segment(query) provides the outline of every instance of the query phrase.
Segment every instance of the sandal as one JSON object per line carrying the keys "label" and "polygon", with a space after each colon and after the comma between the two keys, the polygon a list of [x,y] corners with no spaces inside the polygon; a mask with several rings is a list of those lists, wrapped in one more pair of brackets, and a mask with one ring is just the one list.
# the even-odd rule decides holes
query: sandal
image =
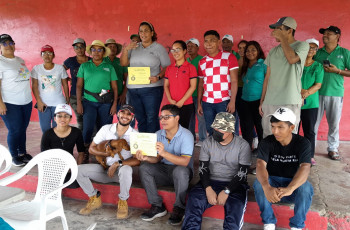
{"label": "sandal", "polygon": [[340,156],[337,152],[331,151],[329,151],[328,154],[329,158],[333,160],[338,160],[336,161],[340,160]]}
{"label": "sandal", "polygon": [[317,164],[315,159],[313,158],[311,158],[311,165],[314,166]]}

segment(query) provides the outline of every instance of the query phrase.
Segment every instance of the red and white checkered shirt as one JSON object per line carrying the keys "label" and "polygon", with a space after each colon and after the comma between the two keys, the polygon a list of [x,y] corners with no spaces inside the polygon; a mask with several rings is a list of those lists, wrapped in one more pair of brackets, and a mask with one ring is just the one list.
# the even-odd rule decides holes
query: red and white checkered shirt
{"label": "red and white checkered shirt", "polygon": [[238,68],[238,62],[236,57],[232,53],[226,52],[219,52],[215,57],[211,57],[207,55],[200,60],[199,63],[198,73],[199,77],[204,79],[204,89],[202,101],[209,103],[219,103],[230,99],[231,93],[231,85],[230,70]]}

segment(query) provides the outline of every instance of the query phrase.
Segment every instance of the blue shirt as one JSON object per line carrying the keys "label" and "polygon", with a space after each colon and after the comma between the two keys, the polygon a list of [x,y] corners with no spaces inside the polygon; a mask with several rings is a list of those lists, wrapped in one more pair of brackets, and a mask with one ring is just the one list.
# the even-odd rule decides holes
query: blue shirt
{"label": "blue shirt", "polygon": [[[194,142],[192,133],[188,130],[179,125],[178,131],[177,132],[170,142],[169,143],[166,137],[166,131],[164,130],[160,130],[156,132],[157,136],[157,141],[163,143],[165,151],[166,151],[177,156],[182,156],[191,157],[191,159],[187,167],[191,168],[192,170],[193,166],[193,161],[192,157],[194,145]],[[161,162],[165,164],[171,165],[175,165],[174,164],[163,158]]]}
{"label": "blue shirt", "polygon": [[256,63],[254,63],[252,67],[248,68],[246,73],[243,78],[243,82],[242,99],[246,101],[255,101],[260,99],[261,98],[264,80],[267,71],[267,67],[263,59],[259,59]]}
{"label": "blue shirt", "polygon": [[[70,70],[71,80],[72,78],[71,85],[70,95],[76,95],[76,91],[77,75],[80,65],[77,60],[77,58],[75,55],[74,57],[70,57],[64,61],[63,65]],[[91,57],[88,57],[88,60],[91,60]],[[81,91],[84,92],[84,89]]]}

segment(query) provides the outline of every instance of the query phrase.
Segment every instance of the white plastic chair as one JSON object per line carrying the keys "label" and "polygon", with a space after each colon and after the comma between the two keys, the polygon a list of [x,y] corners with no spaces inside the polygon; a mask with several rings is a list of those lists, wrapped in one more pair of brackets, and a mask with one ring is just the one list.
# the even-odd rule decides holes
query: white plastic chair
{"label": "white plastic chair", "polygon": [[[60,149],[51,149],[43,152],[34,157],[26,166],[16,173],[1,180],[0,181],[0,185],[6,186],[22,177],[31,169],[36,165],[38,165],[38,184],[35,197],[32,201],[24,201],[12,204],[6,207],[0,209],[0,216],[16,230],[24,229],[28,230],[33,229],[45,230],[47,221],[57,216],[61,217],[64,230],[69,230],[62,203],[61,193],[62,189],[73,183],[77,176],[78,168],[74,157],[69,153]],[[71,170],[71,177],[68,182],[63,184],[66,175],[69,169]]]}
{"label": "white plastic chair", "polygon": [[[9,151],[5,146],[1,145],[0,144],[0,175],[4,174],[5,173],[10,170],[12,163],[12,157]],[[5,166],[3,170],[1,170],[3,163],[5,163]]]}

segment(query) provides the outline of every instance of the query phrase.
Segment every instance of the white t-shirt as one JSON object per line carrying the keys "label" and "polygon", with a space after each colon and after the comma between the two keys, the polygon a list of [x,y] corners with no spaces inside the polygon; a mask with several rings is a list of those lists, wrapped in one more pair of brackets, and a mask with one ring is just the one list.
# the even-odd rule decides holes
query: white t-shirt
{"label": "white t-shirt", "polygon": [[57,106],[58,104],[62,104],[66,103],[66,101],[62,91],[61,79],[66,79],[68,76],[66,71],[62,65],[54,64],[54,68],[50,70],[45,69],[43,64],[41,64],[33,67],[31,74],[33,78],[38,80],[38,84],[39,92],[41,99],[47,106]]}
{"label": "white t-shirt", "polygon": [[3,102],[18,105],[25,105],[31,102],[32,100],[30,84],[30,76],[31,76],[30,72],[26,66],[24,60],[16,56],[15,58],[7,58],[3,56],[0,56],[0,70],[1,90],[1,94]]}
{"label": "white t-shirt", "polygon": [[[130,126],[129,127],[122,137],[118,138],[117,132],[116,131],[117,123],[112,124],[104,125],[97,133],[93,140],[94,143],[98,144],[104,141],[108,140],[125,139],[130,146],[130,138],[131,132],[138,132],[135,130]],[[117,153],[113,158],[111,157],[107,157],[106,159],[106,163],[109,167],[110,166],[114,163],[119,161],[120,159]],[[121,154],[125,160],[133,156],[129,153],[131,152],[124,149],[122,149]]]}

